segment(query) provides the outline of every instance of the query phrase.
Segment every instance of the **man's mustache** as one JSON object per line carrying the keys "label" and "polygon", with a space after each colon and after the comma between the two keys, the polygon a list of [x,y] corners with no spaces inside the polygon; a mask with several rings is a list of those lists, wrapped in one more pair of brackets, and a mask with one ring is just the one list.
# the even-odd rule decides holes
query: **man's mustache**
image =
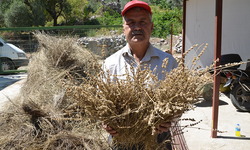
{"label": "man's mustache", "polygon": [[132,30],[132,35],[139,34],[144,34],[144,31],[142,30],[134,30],[133,32]]}

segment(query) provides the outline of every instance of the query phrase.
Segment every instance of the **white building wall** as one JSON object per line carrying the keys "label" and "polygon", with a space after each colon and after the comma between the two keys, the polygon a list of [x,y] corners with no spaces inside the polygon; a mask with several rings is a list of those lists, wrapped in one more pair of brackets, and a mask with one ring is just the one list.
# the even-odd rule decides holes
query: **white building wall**
{"label": "white building wall", "polygon": [[[250,47],[247,45],[250,45],[250,0],[223,0],[223,4],[222,37],[222,54],[237,53],[240,55],[243,61],[247,61],[250,57]],[[186,43],[185,50],[187,51],[192,45],[199,44],[199,45],[208,43],[208,47],[198,63],[201,67],[205,67],[210,65],[214,59],[215,41],[215,0],[188,0],[187,3],[186,33]],[[187,55],[186,59],[186,63],[192,60],[193,56],[197,56],[202,49],[203,48],[193,50]],[[241,68],[245,69],[247,65],[242,65]],[[194,51],[197,50],[197,52]]]}

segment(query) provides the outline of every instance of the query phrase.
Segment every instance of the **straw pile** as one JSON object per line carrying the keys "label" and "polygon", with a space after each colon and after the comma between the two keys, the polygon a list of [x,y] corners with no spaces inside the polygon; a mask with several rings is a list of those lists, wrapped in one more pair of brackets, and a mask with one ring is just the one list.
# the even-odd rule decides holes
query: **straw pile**
{"label": "straw pile", "polygon": [[[112,138],[116,143],[128,147],[135,144],[142,144],[146,150],[161,149],[164,143],[169,142],[169,138],[159,145],[156,140],[155,127],[164,122],[172,121],[177,119],[187,110],[192,109],[202,91],[201,86],[211,81],[209,77],[205,76],[210,68],[200,71],[193,68],[188,69],[185,65],[183,59],[178,60],[178,67],[169,73],[163,72],[167,77],[163,80],[159,82],[153,71],[150,71],[147,66],[140,68],[129,76],[128,71],[124,76],[125,80],[119,80],[120,77],[114,75],[116,82],[111,81],[109,73],[103,70],[99,63],[91,53],[76,44],[76,39],[67,37],[53,37],[45,34],[37,33],[35,35],[39,42],[39,51],[32,58],[29,65],[28,77],[17,99],[13,100],[11,105],[7,106],[5,110],[0,114],[0,149],[10,149],[14,147],[17,149],[61,149],[107,149],[111,146],[107,144],[107,134],[101,127],[101,123],[107,124],[117,130],[120,136]],[[194,66],[200,55],[194,58],[193,64]],[[167,65],[167,60],[164,61],[163,67]],[[206,45],[201,53],[206,49]]]}
{"label": "straw pile", "polygon": [[[152,70],[151,72],[147,65],[143,68],[140,68],[131,75],[127,72],[122,78],[126,80],[119,80],[120,76],[113,75],[117,82],[113,82],[110,77],[113,76],[107,71],[105,71],[100,68],[96,71],[97,76],[91,76],[87,81],[85,78],[83,83],[79,85],[74,83],[74,77],[68,74],[68,78],[72,80],[63,83],[66,88],[67,96],[75,99],[80,107],[84,108],[87,115],[101,121],[115,129],[119,134],[119,136],[112,138],[116,145],[122,145],[127,148],[135,144],[144,145],[146,150],[157,149],[161,149],[164,143],[160,144],[157,143],[156,139],[155,128],[164,122],[170,122],[177,119],[186,111],[192,109],[202,91],[202,86],[207,83],[211,82],[211,76],[205,76],[209,69],[209,68],[199,71],[195,68],[188,69],[185,65],[183,58],[178,61],[178,67],[169,73],[163,72],[166,76],[164,80],[159,81]],[[206,45],[199,56],[194,58],[193,65],[194,66],[206,48]],[[166,67],[168,62],[167,58],[162,65]],[[164,141],[169,143],[169,138]],[[86,74],[90,74],[87,71]]]}
{"label": "straw pile", "polygon": [[78,79],[79,76],[87,78],[86,74],[82,71],[87,71],[93,76],[91,69],[87,67],[88,65],[92,66],[93,57],[91,53],[76,44],[76,38],[62,37],[53,37],[45,34],[37,33],[35,35],[39,42],[39,51],[35,54],[33,56],[29,64],[28,77],[26,82],[22,88],[19,96],[15,99],[13,99],[11,104],[7,105],[0,115],[0,149],[11,149],[15,147],[15,149],[61,149],[99,149],[106,146],[100,139],[99,133],[100,127],[97,122],[86,117],[84,110],[74,102],[71,98],[66,96],[64,88],[61,83],[61,79],[66,79],[66,72],[70,74],[75,78],[74,82],[82,83],[81,79]]}

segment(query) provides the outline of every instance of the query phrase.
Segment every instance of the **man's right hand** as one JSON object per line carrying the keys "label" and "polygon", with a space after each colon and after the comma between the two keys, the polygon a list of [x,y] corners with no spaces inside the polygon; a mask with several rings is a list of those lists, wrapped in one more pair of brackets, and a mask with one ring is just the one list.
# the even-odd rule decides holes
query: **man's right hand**
{"label": "man's right hand", "polygon": [[102,126],[110,135],[114,136],[118,136],[119,134],[115,131],[117,130],[115,130],[111,127],[105,124],[102,124]]}

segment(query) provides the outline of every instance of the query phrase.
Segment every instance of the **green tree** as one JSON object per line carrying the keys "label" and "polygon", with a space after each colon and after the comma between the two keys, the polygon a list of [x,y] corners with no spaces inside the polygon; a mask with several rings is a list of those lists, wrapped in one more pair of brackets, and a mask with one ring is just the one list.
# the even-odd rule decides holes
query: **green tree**
{"label": "green tree", "polygon": [[170,4],[166,1],[168,0],[150,0],[152,4],[158,6],[162,9],[167,9],[171,7]]}
{"label": "green tree", "polygon": [[85,4],[87,4],[88,10],[93,13],[95,13],[97,10],[98,12],[98,10],[101,6],[101,0],[90,0]]}
{"label": "green tree", "polygon": [[62,14],[63,18],[64,16],[65,22],[63,23],[72,25],[75,24],[79,19],[80,21],[80,19],[82,15],[82,11],[81,11],[83,6],[84,6],[86,0],[68,0],[69,7],[66,7],[63,12]]}
{"label": "green tree", "polygon": [[42,9],[41,4],[40,5],[39,1],[31,0],[10,0],[6,1],[4,0],[0,0],[0,26],[3,27],[22,27],[27,26],[25,27],[34,26],[40,26],[38,25],[44,26],[46,20],[46,16],[44,14],[44,9]]}
{"label": "green tree", "polygon": [[21,1],[16,1],[11,4],[9,9],[5,12],[4,17],[5,23],[7,27],[26,27],[31,26],[32,22],[30,14],[28,9],[25,4]]}
{"label": "green tree", "polygon": [[182,3],[183,3],[182,1],[184,0],[150,0],[152,4],[159,6],[161,9],[165,8],[165,9],[169,8],[174,9],[176,6],[179,10],[180,9],[182,8]]}
{"label": "green tree", "polygon": [[121,25],[123,24],[123,20],[121,14],[114,11],[112,12],[112,16],[109,11],[108,11],[104,12],[104,13],[103,17],[98,18],[98,21],[103,25]]}
{"label": "green tree", "polygon": [[154,29],[152,35],[152,36],[156,37],[160,37],[164,38],[165,37],[171,33],[171,25],[173,22],[173,34],[178,34],[182,32],[182,10],[180,10],[177,8],[172,9],[174,10],[168,9],[164,12],[154,11],[153,14]]}
{"label": "green tree", "polygon": [[5,27],[6,25],[5,26],[4,16],[5,12],[10,8],[10,5],[14,2],[11,0],[6,1],[8,0],[0,0],[0,27]]}
{"label": "green tree", "polygon": [[45,12],[44,8],[42,7],[42,3],[40,1],[34,0],[24,0],[24,2],[27,6],[29,8],[29,12],[31,17],[33,27],[34,26],[44,26],[46,21],[46,16],[44,12]]}
{"label": "green tree", "polygon": [[4,15],[0,9],[0,27],[4,27],[5,26],[4,23]]}
{"label": "green tree", "polygon": [[68,14],[66,17],[64,9],[63,14],[66,24],[74,25],[75,24],[89,24],[87,25],[94,24],[99,24],[95,18],[96,17],[90,18],[95,15],[96,11],[100,8],[100,2],[96,1],[95,3],[95,0],[87,2],[89,1],[86,0],[68,0],[68,2],[70,6],[72,9],[69,9],[72,11],[67,13]]}
{"label": "green tree", "polygon": [[0,0],[0,11],[4,14],[6,10],[7,10],[11,7],[9,6],[15,1],[13,0]]}
{"label": "green tree", "polygon": [[40,1],[43,5],[43,7],[48,13],[52,18],[54,22],[54,26],[57,26],[58,25],[57,20],[59,16],[63,15],[63,11],[66,10],[68,10],[65,12],[70,12],[70,5],[67,0],[40,0]]}
{"label": "green tree", "polygon": [[183,5],[183,0],[167,0],[168,3],[171,7],[173,10],[176,6],[178,9],[181,9]]}

